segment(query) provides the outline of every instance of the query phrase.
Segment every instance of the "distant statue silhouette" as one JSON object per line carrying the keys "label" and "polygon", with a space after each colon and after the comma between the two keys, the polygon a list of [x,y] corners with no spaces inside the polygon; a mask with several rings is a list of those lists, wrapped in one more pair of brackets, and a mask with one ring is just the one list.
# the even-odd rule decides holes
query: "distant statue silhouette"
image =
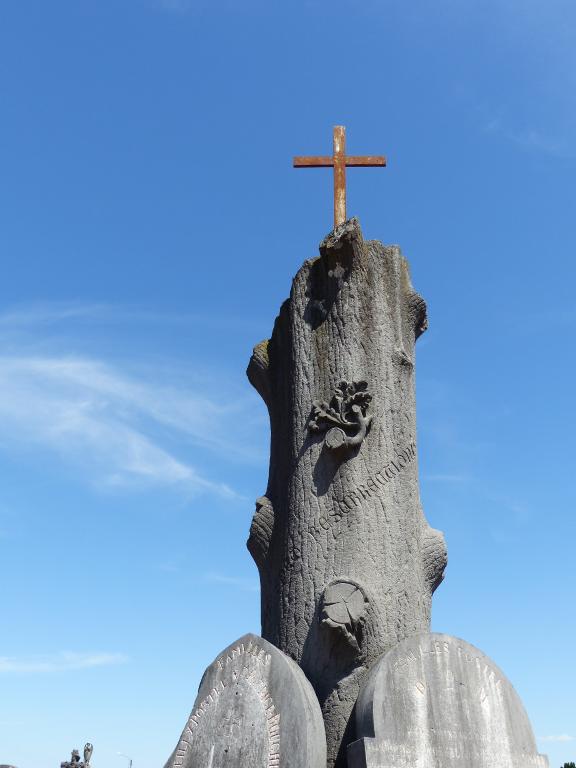
{"label": "distant statue silhouette", "polygon": [[[80,754],[77,749],[72,750],[70,761],[61,762],[60,768],[90,768],[90,761],[93,750],[93,745],[88,742],[84,748],[84,762],[81,761]],[[0,766],[0,768],[11,768],[4,766]]]}

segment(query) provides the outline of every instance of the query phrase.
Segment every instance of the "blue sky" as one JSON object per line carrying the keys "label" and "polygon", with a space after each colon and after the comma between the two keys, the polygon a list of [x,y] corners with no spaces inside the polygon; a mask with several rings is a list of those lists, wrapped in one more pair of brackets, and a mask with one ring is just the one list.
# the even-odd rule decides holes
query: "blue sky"
{"label": "blue sky", "polygon": [[256,498],[266,489],[268,429],[265,408],[243,374],[253,345],[268,335],[292,277],[331,227],[331,173],[291,170],[291,155],[329,153],[333,124],[347,125],[349,153],[387,154],[387,169],[352,169],[348,175],[349,214],[359,216],[366,237],[400,244],[411,263],[414,283],[429,303],[430,329],[417,343],[418,441],[423,506],[430,523],[446,532],[450,566],[434,600],[433,629],[461,636],[495,658],[520,693],[552,767],[576,758],[575,579],[574,390],[576,163],[576,6],[569,0],[330,1],[196,0],[4,0],[0,4],[0,250],[4,272],[0,285],[0,581],[0,760],[24,768],[58,765],[74,747],[94,742],[94,768],[123,768],[128,754],[137,768],[158,768],[172,751],[191,706],[201,674],[220,649],[247,631],[260,630],[257,573],[244,546]]}

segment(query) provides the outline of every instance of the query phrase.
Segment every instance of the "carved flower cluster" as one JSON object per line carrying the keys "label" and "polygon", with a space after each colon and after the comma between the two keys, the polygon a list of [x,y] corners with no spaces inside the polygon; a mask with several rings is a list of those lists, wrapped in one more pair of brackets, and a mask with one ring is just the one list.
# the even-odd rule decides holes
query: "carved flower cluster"
{"label": "carved flower cluster", "polygon": [[312,432],[321,432],[332,426],[337,426],[343,429],[358,428],[359,424],[366,415],[367,409],[372,399],[372,395],[367,391],[367,381],[349,382],[343,381],[337,387],[329,403],[322,401],[314,401],[309,427]]}

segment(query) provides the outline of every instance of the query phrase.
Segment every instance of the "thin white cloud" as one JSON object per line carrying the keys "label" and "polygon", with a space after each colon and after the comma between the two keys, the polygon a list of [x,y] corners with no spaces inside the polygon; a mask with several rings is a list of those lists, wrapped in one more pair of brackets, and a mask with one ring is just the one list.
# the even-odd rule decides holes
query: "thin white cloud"
{"label": "thin white cloud", "polygon": [[74,671],[106,666],[122,664],[128,662],[128,657],[120,653],[106,653],[102,652],[82,653],[63,651],[57,654],[25,658],[7,657],[0,657],[0,673],[52,673]]}
{"label": "thin white cloud", "polygon": [[501,118],[493,118],[486,123],[485,128],[487,133],[501,136],[508,141],[527,150],[531,150],[562,159],[574,159],[576,155],[576,145],[573,141],[572,137],[560,136],[545,133],[532,127],[527,126],[516,130],[510,126]]}
{"label": "thin white cloud", "polygon": [[[576,51],[573,42],[576,19],[574,4],[566,0],[544,3],[539,0],[523,0],[519,14],[519,3],[512,0],[490,0],[477,5],[487,6],[497,34],[491,36],[491,44],[495,50],[506,51],[505,63],[499,69],[499,88],[490,88],[482,97],[483,83],[478,83],[466,93],[475,93],[480,102],[476,107],[482,127],[486,132],[497,136],[527,151],[571,161],[576,158],[576,112],[572,95],[576,86]],[[537,50],[530,42],[536,38],[540,41]],[[505,61],[496,53],[495,60]],[[473,14],[467,14],[472,24]]]}
{"label": "thin white cloud", "polygon": [[558,735],[553,735],[543,736],[539,737],[539,740],[545,742],[568,742],[575,741],[576,737],[566,734],[562,734]]}
{"label": "thin white cloud", "polygon": [[33,357],[0,357],[0,434],[4,446],[36,444],[52,450],[97,475],[97,479],[109,486],[128,486],[132,484],[176,485],[191,491],[208,491],[232,498],[235,494],[226,484],[211,481],[159,444],[154,434],[162,427],[200,443],[222,448],[218,438],[211,433],[211,421],[222,422],[224,411],[205,398],[131,379],[103,362],[91,358]]}
{"label": "thin white cloud", "polygon": [[73,320],[80,325],[89,323],[96,326],[125,325],[167,327],[198,327],[198,325],[214,328],[247,327],[257,332],[259,328],[257,323],[244,315],[230,315],[225,312],[220,312],[216,315],[208,313],[189,312],[175,313],[162,313],[135,306],[110,305],[102,303],[62,302],[37,302],[7,307],[0,314],[0,333],[3,334],[41,329],[45,331],[56,327],[60,324],[69,325]]}
{"label": "thin white cloud", "polygon": [[12,328],[23,328],[50,324],[77,319],[97,320],[110,317],[110,309],[106,305],[96,304],[66,303],[53,302],[55,303],[40,303],[12,308],[0,313],[0,331]]}
{"label": "thin white cloud", "polygon": [[180,567],[176,564],[169,562],[165,562],[167,563],[162,563],[157,566],[158,570],[167,573],[177,573],[180,571]]}
{"label": "thin white cloud", "polygon": [[215,584],[220,584],[235,587],[245,591],[254,592],[258,592],[260,588],[257,580],[227,575],[216,572],[206,572],[203,577],[204,581]]}
{"label": "thin white cloud", "polygon": [[73,466],[75,472],[104,488],[172,487],[189,493],[206,492],[226,498],[242,498],[224,482],[210,478],[197,464],[205,464],[205,448],[226,459],[250,464],[264,460],[258,448],[248,437],[265,424],[265,414],[254,407],[255,397],[251,392],[235,390],[222,375],[216,377],[190,364],[163,360],[161,368],[141,358],[111,363],[101,355],[87,355],[84,340],[93,341],[97,329],[102,342],[134,326],[141,339],[143,323],[152,329],[199,321],[197,316],[161,314],[135,309],[94,304],[44,303],[10,308],[0,313],[0,449],[8,452],[39,450],[57,455],[64,465]]}

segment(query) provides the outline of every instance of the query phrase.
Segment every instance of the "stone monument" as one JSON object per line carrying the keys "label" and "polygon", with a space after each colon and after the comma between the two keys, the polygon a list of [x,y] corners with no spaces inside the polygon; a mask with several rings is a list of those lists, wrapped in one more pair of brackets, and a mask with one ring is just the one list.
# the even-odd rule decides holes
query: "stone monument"
{"label": "stone monument", "polygon": [[253,768],[323,768],[326,764],[326,745],[320,708],[312,687],[297,664],[264,639],[251,635],[246,635],[223,651],[204,675],[194,707],[175,751],[166,765],[170,768],[185,766],[249,766]]}
{"label": "stone monument", "polygon": [[[246,636],[225,650],[204,675],[194,710],[167,768],[282,767],[390,768],[519,768],[521,757],[529,768],[544,768],[546,760],[537,754],[528,720],[512,688],[489,660],[462,640],[429,634],[431,597],[443,578],[447,552],[442,534],[427,525],[419,498],[415,411],[415,342],[427,327],[426,303],[412,287],[408,264],[398,247],[365,240],[357,218],[346,219],[345,174],[346,166],[384,166],[385,158],[346,156],[343,126],[334,128],[334,155],[294,158],[295,167],[334,167],[334,230],[320,243],[320,256],[304,263],[293,281],[290,297],[283,303],[270,338],[255,347],[246,374],[268,407],[271,429],[270,469],[266,492],[257,502],[247,544],[260,573],[262,637]],[[466,664],[454,648],[476,655],[488,673]],[[274,714],[278,733],[269,731],[267,712]],[[424,686],[424,705],[414,693],[416,683]],[[483,677],[491,672],[500,682],[496,687]],[[434,656],[426,655],[437,642],[443,650]],[[399,664],[410,653],[414,666]]]}
{"label": "stone monument", "polygon": [[90,768],[90,761],[93,750],[93,745],[90,743],[86,743],[83,754],[84,756],[84,761],[81,761],[80,755],[77,749],[72,750],[70,761],[61,762],[60,768]]}
{"label": "stone monument", "polygon": [[443,768],[467,768],[471,766],[530,768],[547,768],[547,759],[538,754],[529,720],[518,696],[505,676],[492,661],[472,645],[448,635],[425,633],[404,640],[383,656],[369,672],[356,704],[356,734],[359,739],[348,747],[348,763],[351,768],[364,768],[368,766],[393,766],[397,768],[426,768],[437,765]]}
{"label": "stone monument", "polygon": [[442,578],[447,555],[442,534],[430,528],[424,519],[418,489],[414,387],[414,344],[426,326],[426,306],[411,285],[407,264],[398,247],[385,247],[376,241],[365,242],[356,218],[337,227],[320,245],[321,258],[305,263],[294,280],[290,299],[283,305],[270,340],[256,346],[248,371],[249,378],[267,404],[271,425],[270,475],[265,496],[258,501],[248,545],[260,571],[262,596],[262,630],[263,636],[298,662],[315,688],[323,711],[331,762],[345,747],[344,734],[365,673],[380,655],[408,635],[428,629],[432,594]]}

